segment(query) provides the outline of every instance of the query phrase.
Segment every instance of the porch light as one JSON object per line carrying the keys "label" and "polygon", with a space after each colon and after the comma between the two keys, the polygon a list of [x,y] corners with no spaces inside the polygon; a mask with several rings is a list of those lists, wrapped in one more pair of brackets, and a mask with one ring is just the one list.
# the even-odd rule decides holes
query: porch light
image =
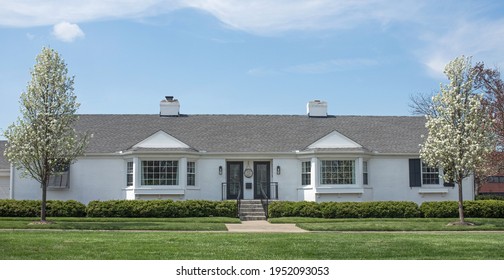
{"label": "porch light", "polygon": [[276,174],[279,175],[281,174],[281,168],[282,167],[278,166],[276,168]]}
{"label": "porch light", "polygon": [[222,175],[223,171],[223,170],[222,166],[219,166],[218,172],[219,170],[219,175]]}

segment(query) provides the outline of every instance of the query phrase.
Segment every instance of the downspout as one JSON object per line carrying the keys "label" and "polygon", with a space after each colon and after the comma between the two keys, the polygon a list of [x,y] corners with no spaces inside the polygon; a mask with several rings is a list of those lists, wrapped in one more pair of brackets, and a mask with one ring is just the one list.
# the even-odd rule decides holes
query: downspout
{"label": "downspout", "polygon": [[10,199],[14,199],[14,168],[12,164],[10,166],[10,182],[9,195]]}

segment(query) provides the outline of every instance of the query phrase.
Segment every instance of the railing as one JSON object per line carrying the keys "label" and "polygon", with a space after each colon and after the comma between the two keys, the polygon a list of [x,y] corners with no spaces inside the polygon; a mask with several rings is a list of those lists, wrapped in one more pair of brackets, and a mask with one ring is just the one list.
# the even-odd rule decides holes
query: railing
{"label": "railing", "polygon": [[266,218],[268,218],[269,203],[270,199],[278,199],[278,182],[271,182],[269,188],[269,195],[266,193],[262,187],[258,188],[260,189],[261,197],[261,203],[265,212]]}
{"label": "railing", "polygon": [[237,211],[236,215],[239,219],[240,218],[240,214],[241,198],[241,194],[242,190],[243,189],[239,188],[237,199]]}
{"label": "railing", "polygon": [[[236,199],[237,207],[237,211],[236,216],[239,217],[241,200],[242,193],[242,189],[241,184],[238,184],[238,191]],[[221,185],[222,196],[222,200],[227,200],[228,198],[227,191],[227,183],[225,182],[224,181]]]}

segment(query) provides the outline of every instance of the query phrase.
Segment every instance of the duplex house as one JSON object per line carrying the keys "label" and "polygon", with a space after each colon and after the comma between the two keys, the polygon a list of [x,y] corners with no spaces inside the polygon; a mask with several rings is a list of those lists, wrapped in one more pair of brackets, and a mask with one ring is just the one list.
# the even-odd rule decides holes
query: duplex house
{"label": "duplex house", "polygon": [[[180,115],[180,102],[172,97],[167,97],[160,102],[160,112],[152,115],[81,115],[75,129],[90,132],[93,136],[85,154],[62,175],[51,177],[48,199],[77,200],[86,203],[92,200],[136,199],[169,199],[178,200],[201,199],[213,200],[268,198],[293,201],[414,201],[457,200],[457,188],[439,178],[443,171],[423,164],[419,157],[419,146],[426,131],[424,117],[410,116],[337,116],[327,114],[327,102],[315,100],[308,103],[306,115]],[[20,170],[12,170],[1,154],[0,161],[0,184],[9,186],[9,197],[15,199],[40,199],[40,186],[35,180],[20,177]],[[473,199],[473,178],[466,178],[465,199]]]}

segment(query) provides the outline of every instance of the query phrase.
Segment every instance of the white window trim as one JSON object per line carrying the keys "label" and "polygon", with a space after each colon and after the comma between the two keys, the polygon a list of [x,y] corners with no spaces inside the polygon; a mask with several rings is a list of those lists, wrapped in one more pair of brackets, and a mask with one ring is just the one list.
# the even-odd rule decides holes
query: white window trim
{"label": "white window trim", "polygon": [[[319,168],[318,172],[320,177],[319,178],[319,182],[320,186],[353,186],[357,185],[358,181],[356,177],[356,173],[358,168],[358,159],[338,158],[340,159],[328,158],[323,158],[319,159]],[[323,167],[323,162],[325,161],[349,161],[353,163],[352,168],[352,181],[353,182],[344,184],[346,183],[341,184],[335,183],[324,183],[323,180],[323,171],[322,173]]]}

